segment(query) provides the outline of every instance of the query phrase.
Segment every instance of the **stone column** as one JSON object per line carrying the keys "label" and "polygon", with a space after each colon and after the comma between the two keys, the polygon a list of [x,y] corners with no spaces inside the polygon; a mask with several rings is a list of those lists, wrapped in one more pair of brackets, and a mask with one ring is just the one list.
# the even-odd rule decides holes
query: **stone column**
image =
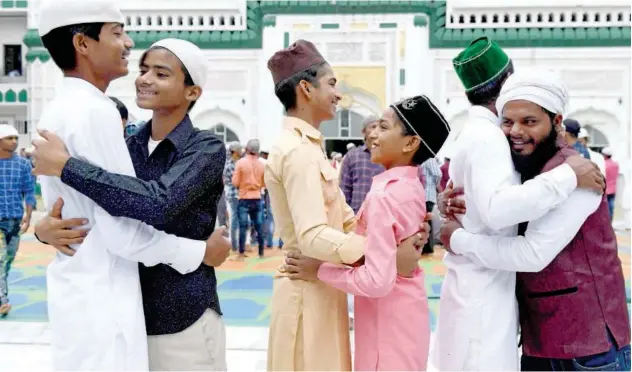
{"label": "stone column", "polygon": [[406,96],[410,96],[420,94],[424,94],[433,99],[437,98],[433,97],[434,87],[434,56],[429,47],[429,37],[428,20],[426,15],[415,15],[413,23],[406,26],[406,43],[405,70],[406,78],[404,91]]}
{"label": "stone column", "polygon": [[258,65],[259,74],[258,95],[258,99],[253,120],[257,127],[257,133],[263,147],[269,148],[275,141],[282,129],[284,113],[283,107],[277,98],[274,93],[274,84],[270,73],[267,67],[268,59],[277,51],[285,47],[285,41],[284,32],[276,26],[276,16],[267,15],[263,18],[262,48]]}

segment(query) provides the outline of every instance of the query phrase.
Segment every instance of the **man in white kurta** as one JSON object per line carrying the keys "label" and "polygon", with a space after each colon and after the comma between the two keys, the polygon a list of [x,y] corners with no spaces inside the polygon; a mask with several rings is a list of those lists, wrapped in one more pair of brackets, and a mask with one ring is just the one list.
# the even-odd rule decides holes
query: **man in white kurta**
{"label": "man in white kurta", "polygon": [[[183,275],[198,268],[205,254],[206,243],[168,235],[132,219],[113,217],[85,196],[65,185],[58,178],[41,177],[42,191],[46,207],[50,210],[58,197],[64,200],[63,218],[88,218],[91,231],[80,246],[73,246],[77,253],[71,258],[58,253],[47,270],[48,308],[52,334],[52,352],[55,368],[59,370],[148,370],[147,341],[138,273],[138,261],[149,266],[165,262]],[[134,176],[134,169],[120,128],[120,117],[115,105],[104,92],[88,81],[96,76],[104,77],[106,87],[109,79],[120,77],[121,65],[111,66],[113,71],[89,71],[93,67],[83,61],[82,72],[73,71],[73,75],[83,78],[69,77],[68,71],[56,96],[43,111],[38,128],[48,130],[60,136],[72,156],[100,166],[109,171]],[[55,0],[43,5],[40,11],[40,32],[44,37],[50,32],[61,27],[89,22],[106,22],[102,29],[100,43],[104,43],[105,27],[123,23],[123,17],[118,9],[107,2],[96,0]],[[122,33],[127,49],[134,44]]]}
{"label": "man in white kurta", "polygon": [[[579,188],[570,193],[569,197],[558,206],[537,219],[530,221],[523,236],[513,236],[509,237],[478,235],[458,227],[451,236],[449,243],[452,253],[467,257],[472,263],[492,269],[516,272],[539,272],[549,265],[577,234],[587,218],[598,209],[602,196],[592,191]],[[568,96],[563,83],[560,78],[545,71],[534,70],[527,73],[517,73],[511,77],[503,88],[497,102],[497,108],[500,113],[507,102],[515,100],[526,100],[534,103],[555,114],[563,114],[568,103]],[[447,224],[456,224],[451,221]]]}
{"label": "man in white kurta", "polygon": [[[518,223],[536,219],[564,201],[577,186],[577,178],[571,167],[563,165],[521,185],[519,174],[514,170],[508,142],[500,128],[494,104],[503,82],[513,71],[512,60],[492,41],[484,37],[474,41],[453,61],[456,71],[464,85],[469,99],[474,105],[470,108],[468,118],[454,144],[449,173],[454,186],[464,188],[467,211],[460,222],[467,231],[477,234],[504,236],[516,236]],[[515,273],[482,268],[466,256],[446,255],[444,260],[447,271],[442,287],[435,345],[431,353],[431,361],[440,370],[518,370],[517,304],[515,297]]]}

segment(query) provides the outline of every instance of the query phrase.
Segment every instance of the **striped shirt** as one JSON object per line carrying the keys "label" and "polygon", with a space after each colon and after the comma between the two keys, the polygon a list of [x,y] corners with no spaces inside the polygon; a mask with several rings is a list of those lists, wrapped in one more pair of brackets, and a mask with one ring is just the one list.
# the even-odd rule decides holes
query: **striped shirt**
{"label": "striped shirt", "polygon": [[430,158],[422,164],[423,174],[425,178],[426,184],[425,182],[426,200],[436,204],[437,200],[437,185],[441,183],[442,173],[437,158]]}
{"label": "striped shirt", "polygon": [[235,169],[236,161],[232,159],[231,155],[227,153],[227,158],[225,166],[223,173],[223,180],[225,187],[225,197],[227,201],[233,201],[238,199],[238,192],[237,188],[233,185],[232,180]]}
{"label": "striped shirt", "polygon": [[32,168],[30,162],[26,159],[16,154],[7,159],[0,159],[0,218],[11,218],[22,219],[24,212],[23,202],[35,208],[36,204],[35,193],[35,178],[32,174]]}
{"label": "striped shirt", "polygon": [[373,177],[383,172],[385,168],[381,165],[372,163],[369,149],[363,145],[348,152],[344,158],[341,168],[340,175],[340,187],[344,193],[347,204],[357,213],[361,206],[372,185]]}

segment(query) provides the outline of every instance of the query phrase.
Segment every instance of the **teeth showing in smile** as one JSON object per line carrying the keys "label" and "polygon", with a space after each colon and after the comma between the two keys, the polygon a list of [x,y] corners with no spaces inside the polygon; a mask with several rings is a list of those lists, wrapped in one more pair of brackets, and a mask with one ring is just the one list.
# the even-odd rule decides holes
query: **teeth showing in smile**
{"label": "teeth showing in smile", "polygon": [[139,91],[138,94],[142,96],[153,96],[157,93],[150,92],[147,92]]}

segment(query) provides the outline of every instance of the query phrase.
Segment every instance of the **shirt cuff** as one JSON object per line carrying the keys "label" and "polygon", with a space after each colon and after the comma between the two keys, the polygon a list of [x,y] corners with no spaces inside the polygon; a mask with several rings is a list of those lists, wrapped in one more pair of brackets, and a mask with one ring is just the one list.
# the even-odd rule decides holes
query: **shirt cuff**
{"label": "shirt cuff", "polygon": [[572,169],[569,164],[563,164],[559,166],[548,172],[543,173],[538,177],[549,177],[567,196],[576,189],[577,185],[577,177],[575,173]]}
{"label": "shirt cuff", "polygon": [[60,178],[62,182],[67,185],[71,185],[77,178],[81,179],[86,176],[82,174],[82,168],[83,162],[73,157],[70,157],[62,170],[61,176]]}
{"label": "shirt cuff", "polygon": [[337,268],[340,266],[325,262],[319,267],[318,273],[317,271],[317,276],[320,281],[327,282],[330,280],[332,272]]}
{"label": "shirt cuff", "polygon": [[176,261],[165,263],[166,264],[182,274],[187,274],[196,270],[199,268],[203,260],[206,250],[206,242],[182,238],[178,238],[178,250],[179,254],[177,255],[178,259]]}
{"label": "shirt cuff", "polygon": [[359,260],[364,256],[364,251],[366,240],[363,236],[358,235],[354,233],[348,233],[348,237],[345,241],[337,250],[338,255],[343,263],[349,265],[353,264]]}
{"label": "shirt cuff", "polygon": [[466,247],[469,233],[463,228],[460,228],[453,232],[450,238],[450,245],[451,249],[454,254],[463,254],[465,251],[464,247]]}

